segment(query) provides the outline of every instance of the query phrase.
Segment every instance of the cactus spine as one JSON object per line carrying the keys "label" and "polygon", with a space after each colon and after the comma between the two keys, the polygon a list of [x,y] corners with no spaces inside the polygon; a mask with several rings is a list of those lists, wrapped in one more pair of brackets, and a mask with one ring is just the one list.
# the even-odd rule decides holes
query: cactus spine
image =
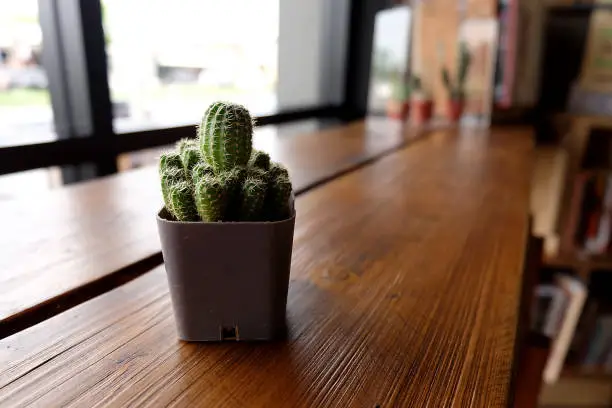
{"label": "cactus spine", "polygon": [[291,216],[290,199],[292,188],[288,172],[282,165],[271,161],[267,153],[252,149],[253,122],[248,111],[242,106],[226,102],[215,102],[207,109],[198,130],[199,140],[185,139],[177,143],[175,151],[162,154],[160,158],[160,177],[162,193],[167,211],[177,221],[201,221],[208,222],[231,221],[277,221]]}

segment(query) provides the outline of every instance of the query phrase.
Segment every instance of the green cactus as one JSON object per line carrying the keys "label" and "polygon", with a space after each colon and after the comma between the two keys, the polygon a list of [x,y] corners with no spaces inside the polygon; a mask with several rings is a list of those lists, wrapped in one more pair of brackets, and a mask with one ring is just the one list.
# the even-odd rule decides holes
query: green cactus
{"label": "green cactus", "polygon": [[183,138],[176,143],[175,148],[176,146],[176,151],[180,154],[182,154],[184,150],[189,148],[194,147],[198,148],[198,141],[195,139],[187,138]]}
{"label": "green cactus", "polygon": [[467,78],[468,69],[471,64],[471,54],[466,44],[462,42],[459,46],[457,66],[457,72],[456,83],[452,80],[451,75],[447,67],[442,67],[442,80],[451,100],[463,101],[465,98],[465,85]]}
{"label": "green cactus", "polygon": [[178,221],[201,221],[208,222],[231,221],[276,221],[290,217],[292,210],[289,202],[292,189],[287,169],[281,165],[270,161],[268,153],[252,150],[252,132],[253,122],[247,110],[242,106],[225,102],[218,102],[211,105],[205,113],[198,131],[199,141],[191,139],[183,139],[177,143],[175,151],[162,154],[160,158],[160,177],[162,194],[167,211]]}
{"label": "green cactus", "polygon": [[169,186],[169,197],[171,205],[171,211],[177,220],[182,221],[198,221],[199,219],[194,199],[194,190],[192,184],[187,181],[180,181]]}
{"label": "green cactus", "polygon": [[268,154],[262,151],[257,150],[253,150],[251,157],[249,161],[249,167],[256,167],[265,170],[270,170],[270,158]]}
{"label": "green cactus", "polygon": [[227,102],[214,102],[205,113],[198,131],[199,135],[201,153],[209,164],[214,168],[216,173],[231,169],[236,166],[243,166],[247,165],[252,149],[252,141],[253,121],[247,109],[240,105]]}
{"label": "green cactus", "polygon": [[247,171],[247,177],[255,178],[260,179],[265,181],[269,180],[269,171],[256,167],[249,167]]}
{"label": "green cactus", "polygon": [[221,174],[221,176],[227,185],[230,192],[240,192],[240,187],[245,180],[247,176],[249,170],[245,167],[239,166],[241,167],[236,167],[232,169]]}
{"label": "green cactus", "polygon": [[190,176],[194,166],[200,161],[200,153],[198,147],[197,141],[193,139],[182,139],[177,143],[176,148],[180,157],[183,167],[186,173]]}
{"label": "green cactus", "polygon": [[468,70],[470,65],[471,65],[472,57],[467,45],[463,41],[460,45],[459,53],[458,72],[457,76],[458,82],[458,89],[464,90],[467,77]]}
{"label": "green cactus", "polygon": [[202,178],[207,175],[214,175],[214,171],[212,167],[208,163],[200,161],[193,168],[191,172],[191,177],[195,185]]}
{"label": "green cactus", "polygon": [[274,162],[272,162],[269,171],[269,177],[272,181],[273,180],[281,176],[288,178],[286,179],[290,179],[288,171],[282,164]]}
{"label": "green cactus", "polygon": [[170,187],[175,184],[182,181],[186,181],[186,179],[183,170],[179,168],[169,168],[160,174],[161,185],[162,195],[167,208],[172,214],[172,203],[170,199]]}
{"label": "green cactus", "polygon": [[392,84],[393,88],[392,92],[393,94],[393,99],[397,101],[406,101],[410,100],[412,90],[411,83],[410,79],[406,77],[406,75],[397,72],[395,76],[394,80]]}
{"label": "green cactus", "polygon": [[198,214],[203,222],[212,222],[223,221],[227,204],[227,186],[221,177],[213,175],[206,175],[197,183],[195,190],[195,202]]}
{"label": "green cactus", "polygon": [[291,213],[290,200],[292,189],[291,181],[288,176],[283,175],[271,180],[268,188],[267,211],[268,218],[272,221],[281,220],[289,217]]}
{"label": "green cactus", "polygon": [[161,154],[160,158],[160,163],[159,170],[162,195],[166,207],[170,213],[176,217],[173,211],[172,202],[170,198],[170,187],[175,184],[182,181],[186,181],[185,175],[179,155],[174,152],[169,152]]}
{"label": "green cactus", "polygon": [[261,219],[263,215],[267,186],[266,180],[261,178],[248,176],[242,186],[241,220],[246,221],[256,221]]}
{"label": "green cactus", "polygon": [[171,168],[175,168],[182,169],[183,167],[182,162],[180,156],[177,152],[166,152],[161,154],[160,159],[159,173],[162,174],[168,169]]}
{"label": "green cactus", "polygon": [[227,199],[228,203],[226,208],[225,219],[227,221],[237,221],[240,219],[241,205],[241,188],[247,176],[247,169],[244,167],[237,167],[233,169],[225,172],[220,175],[220,176],[226,186],[227,192]]}

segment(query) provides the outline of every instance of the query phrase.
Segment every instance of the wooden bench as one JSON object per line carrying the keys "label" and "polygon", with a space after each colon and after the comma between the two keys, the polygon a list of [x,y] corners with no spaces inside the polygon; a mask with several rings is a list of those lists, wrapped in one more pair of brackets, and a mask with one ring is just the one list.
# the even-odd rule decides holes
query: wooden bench
{"label": "wooden bench", "polygon": [[30,328],[0,340],[0,406],[74,406],[113,405],[260,407],[284,406],[431,407],[453,406],[498,407],[511,405],[524,266],[529,229],[528,216],[532,143],[529,132],[494,131],[488,132],[440,132],[296,198],[297,216],[287,314],[289,329],[287,341],[269,343],[194,344],[178,341],[163,267]]}
{"label": "wooden bench", "polygon": [[[160,248],[155,221],[155,214],[162,204],[156,167],[149,167],[57,190],[27,200],[11,201],[0,204],[0,224],[4,227],[0,244],[3,250],[0,261],[0,338],[4,337],[122,284],[162,263]],[[418,137],[418,132],[405,130],[398,123],[374,119],[312,133],[295,135],[256,134],[254,143],[257,148],[269,151],[273,159],[281,161],[289,168],[298,195],[342,173],[370,162]]]}

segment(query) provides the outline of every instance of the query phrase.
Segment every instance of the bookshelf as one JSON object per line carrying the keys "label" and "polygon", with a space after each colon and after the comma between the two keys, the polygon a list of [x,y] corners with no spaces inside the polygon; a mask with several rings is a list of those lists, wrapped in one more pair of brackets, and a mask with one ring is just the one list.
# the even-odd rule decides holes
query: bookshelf
{"label": "bookshelf", "polygon": [[564,378],[594,379],[595,380],[612,380],[612,373],[606,373],[603,367],[593,369],[586,371],[580,368],[576,367],[565,367],[562,372],[561,377]]}
{"label": "bookshelf", "polygon": [[585,258],[575,254],[561,254],[545,258],[545,266],[564,268],[570,268],[574,270],[578,276],[579,276],[587,281],[593,271],[597,271],[603,273],[612,273],[612,258],[604,256],[593,256]]}
{"label": "bookshelf", "polygon": [[[546,252],[543,266],[549,270],[569,273],[583,282],[588,294],[580,315],[580,322],[585,318],[587,305],[594,303],[606,304],[606,308],[598,306],[597,318],[610,315],[609,303],[599,290],[591,292],[591,288],[599,285],[593,283],[594,276],[609,286],[607,294],[612,293],[612,232],[608,237],[609,244],[602,244],[598,250],[587,249],[587,239],[592,239],[593,230],[599,233],[604,222],[603,215],[609,206],[607,198],[608,181],[612,187],[612,117],[603,117],[586,115],[564,114],[556,118],[560,132],[563,136],[561,147],[566,155],[563,180],[561,184],[560,201],[553,221],[556,238],[555,250]],[[612,370],[604,364],[600,366],[587,365],[586,354],[566,358],[557,383],[561,384],[567,381],[603,381],[610,382],[612,378]],[[592,179],[604,186],[596,198],[601,200],[598,214],[592,207],[586,206],[586,195],[592,192],[585,187],[586,181]],[[583,326],[579,323],[575,329],[573,335],[583,335],[587,340],[588,347],[592,347],[593,338],[602,334],[595,331],[594,326]],[[555,382],[546,386],[554,388]],[[599,279],[603,275],[607,275],[606,279]],[[589,197],[590,202],[598,201]],[[583,348],[584,353],[591,348]],[[572,335],[572,348],[575,340]]]}
{"label": "bookshelf", "polygon": [[597,130],[612,131],[612,117],[569,114],[561,114],[555,120],[558,130],[563,136],[561,144],[563,149],[567,152],[568,157],[567,172],[566,172],[560,211],[558,215],[557,224],[557,231],[562,234],[564,230],[567,226],[575,180],[585,169],[594,173],[612,172],[612,165],[603,166],[599,163],[594,163],[585,165],[585,160],[590,147],[602,133],[595,132]]}

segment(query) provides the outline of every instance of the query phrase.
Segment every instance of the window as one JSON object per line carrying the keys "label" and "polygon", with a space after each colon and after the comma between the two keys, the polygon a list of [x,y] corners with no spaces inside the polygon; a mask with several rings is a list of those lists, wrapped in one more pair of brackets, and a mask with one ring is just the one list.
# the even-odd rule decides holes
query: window
{"label": "window", "polygon": [[397,7],[392,9],[379,11],[376,17],[374,30],[368,109],[371,112],[384,112],[387,101],[393,97],[407,97],[403,94],[408,77],[411,10],[407,7]]}
{"label": "window", "polygon": [[[70,183],[148,164],[161,147],[192,134],[194,125],[211,102],[221,99],[230,100],[246,105],[262,126],[312,118],[325,119],[356,117],[354,107],[346,104],[345,81],[356,82],[346,77],[350,20],[364,13],[351,13],[351,2],[347,0],[322,1],[282,0],[14,0],[0,1],[0,178],[8,183],[23,180],[24,190],[29,185],[52,187],[58,181]],[[355,59],[352,68],[363,63]],[[37,173],[25,173],[40,168]]]}
{"label": "window", "polygon": [[203,107],[218,99],[228,99],[247,105],[254,115],[276,113],[277,52],[279,0],[129,0],[103,0],[102,5],[111,95],[113,103],[115,131],[119,133],[141,129],[192,124],[201,116]]}
{"label": "window", "polygon": [[41,62],[42,42],[42,33],[39,21],[37,0],[20,0],[18,1],[0,1],[0,118],[0,146],[24,144],[54,139],[53,126],[53,116],[48,88],[47,76]]}

